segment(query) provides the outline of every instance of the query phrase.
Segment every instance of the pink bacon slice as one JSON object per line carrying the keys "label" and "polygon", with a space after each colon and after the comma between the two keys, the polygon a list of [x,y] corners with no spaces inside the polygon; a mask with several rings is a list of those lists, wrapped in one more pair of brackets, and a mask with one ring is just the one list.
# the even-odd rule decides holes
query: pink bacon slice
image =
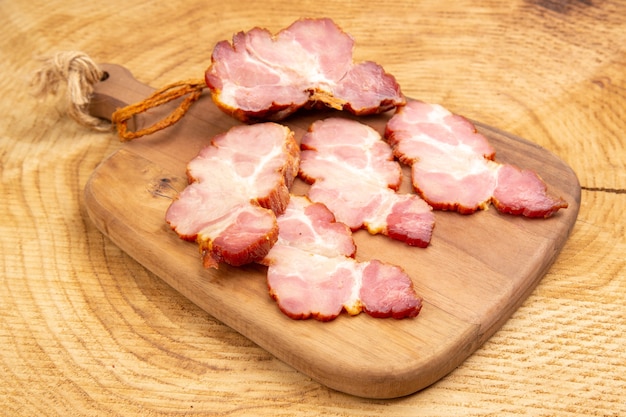
{"label": "pink bacon slice", "polygon": [[394,77],[386,73],[380,65],[372,62],[353,63],[354,40],[328,18],[318,19],[300,19],[274,35],[265,29],[255,28],[247,32],[239,32],[233,36],[232,44],[227,41],[221,41],[214,47],[210,65],[205,74],[206,83],[217,106],[227,113],[245,122],[264,120],[281,120],[301,108],[313,106],[319,103],[337,109],[343,109],[358,115],[379,113],[405,103],[405,99]]}
{"label": "pink bacon slice", "polygon": [[302,139],[301,144],[302,151],[299,176],[312,185],[308,193],[309,199],[325,204],[334,214],[338,221],[346,224],[353,230],[365,227],[371,234],[383,234],[413,246],[426,247],[430,241],[434,224],[434,215],[431,207],[415,194],[400,194],[396,192],[400,185],[402,178],[401,166],[393,159],[391,147],[381,139],[380,135],[372,128],[356,121],[340,118],[329,118],[314,122]]}
{"label": "pink bacon slice", "polygon": [[403,162],[412,166],[412,181],[414,189],[434,208],[440,210],[455,210],[466,215],[487,208],[491,202],[501,212],[532,217],[548,217],[568,204],[562,199],[548,195],[546,185],[536,173],[494,161],[495,152],[484,135],[479,133],[473,124],[461,116],[453,114],[439,105],[411,100],[390,119],[386,126],[385,137],[392,146],[394,154]]}
{"label": "pink bacon slice", "polygon": [[284,212],[289,200],[289,189],[296,177],[299,161],[299,149],[293,133],[286,127],[273,123],[263,123],[254,125],[234,127],[227,132],[217,136],[188,164],[187,173],[190,184],[180,193],[167,210],[166,220],[182,239],[198,242],[204,266],[216,268],[221,261],[236,266],[258,261],[266,255],[279,236],[276,215]]}
{"label": "pink bacon slice", "polygon": [[292,196],[285,212],[278,217],[279,238],[262,263],[268,266],[267,280],[270,294],[277,302],[279,309],[290,318],[297,319],[313,318],[320,321],[334,320],[343,310],[353,316],[363,311],[373,317],[393,317],[398,319],[418,316],[423,302],[415,293],[411,279],[400,267],[374,260],[358,263],[353,257],[356,250],[350,229],[346,225],[336,222],[332,213],[323,204],[313,203],[305,196]]}

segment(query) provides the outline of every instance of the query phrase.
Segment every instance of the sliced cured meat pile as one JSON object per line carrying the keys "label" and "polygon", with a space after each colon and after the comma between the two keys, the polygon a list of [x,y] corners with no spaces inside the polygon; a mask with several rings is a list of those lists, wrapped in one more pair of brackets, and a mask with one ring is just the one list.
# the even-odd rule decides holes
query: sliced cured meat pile
{"label": "sliced cured meat pile", "polygon": [[334,214],[338,221],[344,223],[354,230],[364,227],[372,234],[383,234],[413,246],[426,247],[430,241],[434,224],[434,215],[430,206],[415,194],[400,194],[396,192],[402,182],[402,174],[400,164],[394,160],[391,148],[373,128],[355,121],[341,118],[330,118],[314,122],[302,139],[301,144],[302,151],[299,175],[307,182],[312,184],[308,193],[311,200],[325,204]]}
{"label": "sliced cured meat pile", "polygon": [[385,137],[392,146],[394,154],[403,162],[412,166],[412,181],[414,189],[435,209],[456,211],[467,214],[487,208],[491,202],[501,212],[530,217],[548,217],[568,204],[562,199],[548,195],[546,185],[536,173],[510,165],[494,162],[495,152],[485,136],[479,133],[473,124],[461,116],[453,114],[441,106],[411,100],[390,119],[386,127]]}
{"label": "sliced cured meat pile", "polygon": [[211,59],[211,64],[205,73],[205,79],[216,105],[226,112],[243,121],[281,120],[300,108],[321,104],[337,109],[344,109],[358,115],[378,113],[406,103],[397,81],[379,65],[372,62],[353,63],[354,40],[329,18],[318,19],[300,19],[273,36],[268,30],[259,28],[235,34],[231,43],[222,40],[215,46]]}
{"label": "sliced cured meat pile", "polygon": [[289,188],[296,176],[299,162],[299,148],[289,128],[273,123],[262,123],[254,125],[234,127],[227,132],[217,136],[187,165],[187,173],[190,184],[180,193],[167,210],[166,220],[183,240],[197,241],[205,267],[217,267],[220,262],[236,266],[258,261],[266,256],[278,237],[277,215],[284,211],[289,201]]}
{"label": "sliced cured meat pile", "polygon": [[418,316],[423,301],[415,293],[411,279],[400,267],[373,260],[360,263],[354,259],[355,247],[350,229],[346,225],[336,222],[334,216],[323,204],[313,203],[305,196],[292,196],[285,212],[278,217],[279,238],[262,263],[268,266],[268,285],[270,294],[284,314],[294,319],[314,318],[321,321],[333,320],[344,310],[352,316],[364,311],[372,317],[393,317],[397,319]]}

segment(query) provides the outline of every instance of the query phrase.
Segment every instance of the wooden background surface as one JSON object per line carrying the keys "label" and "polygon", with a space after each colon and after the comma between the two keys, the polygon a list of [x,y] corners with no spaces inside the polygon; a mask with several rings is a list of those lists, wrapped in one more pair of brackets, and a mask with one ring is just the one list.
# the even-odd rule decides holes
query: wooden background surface
{"label": "wooden background surface", "polygon": [[[569,0],[485,1],[324,2],[314,1],[288,2],[269,0],[246,2],[113,0],[103,3],[62,0],[36,1],[5,0],[0,3],[0,166],[2,182],[0,241],[0,415],[145,415],[365,416],[376,415],[585,415],[616,416],[626,414],[626,236],[626,2]],[[122,146],[114,135],[90,132],[68,119],[59,98],[39,101],[31,96],[27,82],[39,65],[37,58],[63,50],[82,50],[98,61],[125,65],[143,82],[156,87],[178,80],[201,77],[215,42],[257,25],[276,31],[302,16],[329,16],[357,39],[356,59],[377,61],[396,76],[408,96],[442,104],[456,112],[523,137],[556,153],[575,170],[583,187],[581,209],[573,233],[556,262],[534,292],[501,330],[456,370],[425,391],[396,400],[366,400],[335,392],[305,377],[199,309],[147,271],[100,234],[85,213],[82,189],[98,162]]]}

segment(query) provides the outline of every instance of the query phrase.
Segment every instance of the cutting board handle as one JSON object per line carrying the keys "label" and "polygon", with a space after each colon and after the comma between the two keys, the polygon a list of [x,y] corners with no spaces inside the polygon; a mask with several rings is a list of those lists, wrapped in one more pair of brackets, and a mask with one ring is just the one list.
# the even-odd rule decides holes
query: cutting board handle
{"label": "cutting board handle", "polygon": [[[174,82],[156,91],[139,83],[127,69],[113,65],[105,65],[103,80],[96,85],[107,86],[102,91],[96,90],[101,96],[94,95],[92,99],[92,115],[112,121],[122,140],[131,140],[166,128],[178,122],[187,112],[194,102],[198,100],[206,86],[204,79],[196,79]],[[136,100],[131,104],[126,99],[128,90],[140,92],[144,92],[144,97]],[[139,117],[149,112],[161,116],[148,119]],[[157,112],[151,112],[154,108]]]}
{"label": "cutting board handle", "polygon": [[138,81],[129,70],[122,66],[113,64],[101,64],[100,66],[104,73],[103,79],[94,86],[94,90],[92,98],[90,102],[89,113],[94,116],[106,120],[111,121],[112,115],[117,109],[125,107],[132,103],[143,99],[153,93],[154,89]]}

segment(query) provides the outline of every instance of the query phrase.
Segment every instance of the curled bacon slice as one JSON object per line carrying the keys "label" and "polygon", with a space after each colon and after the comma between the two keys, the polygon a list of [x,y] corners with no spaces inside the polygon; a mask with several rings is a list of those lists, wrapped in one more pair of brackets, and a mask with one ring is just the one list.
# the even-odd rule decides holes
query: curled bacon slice
{"label": "curled bacon slice", "polygon": [[182,239],[198,242],[205,267],[217,267],[221,261],[236,266],[261,260],[268,252],[279,236],[276,215],[284,212],[289,200],[289,189],[296,175],[299,162],[299,149],[293,133],[286,127],[273,123],[262,123],[248,126],[236,126],[227,132],[217,136],[188,164],[187,173],[190,183],[171,204],[166,213],[166,220]]}
{"label": "curled bacon slice", "polygon": [[486,208],[492,203],[501,212],[532,217],[549,217],[561,208],[567,208],[567,201],[548,195],[546,185],[536,173],[494,161],[495,152],[484,135],[480,134],[472,123],[461,116],[453,114],[441,106],[412,100],[397,111],[387,124],[385,134],[387,141],[392,145],[394,154],[403,162],[412,166],[412,181],[414,189],[435,209],[456,211],[467,214]]}
{"label": "curled bacon slice", "polygon": [[400,194],[395,191],[399,188],[402,178],[401,166],[393,159],[391,148],[374,129],[356,121],[340,118],[329,118],[314,122],[301,140],[302,153],[299,174],[304,180],[312,184],[308,193],[311,200],[325,204],[334,214],[338,221],[345,223],[353,230],[364,227],[372,234],[383,234],[413,246],[426,247],[430,241],[434,224],[434,215],[430,206],[415,194]]}
{"label": "curled bacon slice", "polygon": [[283,313],[294,319],[314,318],[320,321],[329,321],[335,319],[344,310],[352,316],[364,311],[372,317],[393,317],[397,319],[417,316],[422,306],[422,299],[415,294],[412,282],[408,276],[400,267],[377,261],[357,262],[354,258],[355,248],[350,229],[346,225],[336,222],[333,215],[323,204],[313,203],[306,197],[292,195],[286,211],[278,217],[279,239],[262,262],[268,266],[267,278],[269,291]]}
{"label": "curled bacon slice", "polygon": [[235,34],[231,43],[222,40],[214,47],[210,65],[205,74],[206,83],[212,93],[212,98],[218,107],[242,121],[281,120],[300,108],[320,103],[336,109],[343,109],[358,115],[379,113],[405,103],[405,99],[395,78],[385,72],[381,66],[373,62],[353,63],[354,40],[339,28],[331,19],[300,19],[273,36],[269,31],[259,28]]}

